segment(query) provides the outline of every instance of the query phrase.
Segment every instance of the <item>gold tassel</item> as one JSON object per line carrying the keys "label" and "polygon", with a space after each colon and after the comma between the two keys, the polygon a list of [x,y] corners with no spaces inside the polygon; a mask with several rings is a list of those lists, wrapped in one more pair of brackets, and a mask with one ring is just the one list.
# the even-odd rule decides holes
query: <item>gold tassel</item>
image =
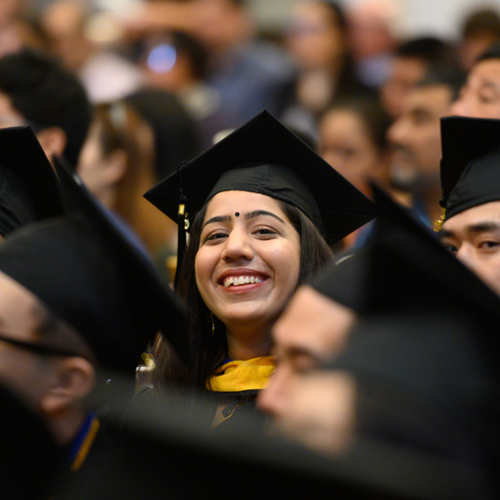
{"label": "gold tassel", "polygon": [[180,215],[184,217],[184,230],[187,231],[188,231],[190,226],[189,215],[186,211],[185,213],[185,204],[181,204],[183,203],[179,204],[178,213]]}
{"label": "gold tassel", "polygon": [[435,222],[434,231],[437,232],[441,231],[443,224],[446,218],[446,208],[443,208],[442,214],[439,219]]}

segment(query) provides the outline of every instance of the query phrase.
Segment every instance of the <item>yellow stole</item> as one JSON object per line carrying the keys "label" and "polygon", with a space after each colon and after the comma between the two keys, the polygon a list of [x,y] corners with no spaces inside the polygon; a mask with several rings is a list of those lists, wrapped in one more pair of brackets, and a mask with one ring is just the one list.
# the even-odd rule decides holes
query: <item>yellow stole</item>
{"label": "yellow stole", "polygon": [[211,377],[207,383],[207,388],[215,392],[237,392],[263,389],[267,384],[275,368],[274,356],[263,356],[246,360],[234,360],[226,362],[218,368],[215,375]]}

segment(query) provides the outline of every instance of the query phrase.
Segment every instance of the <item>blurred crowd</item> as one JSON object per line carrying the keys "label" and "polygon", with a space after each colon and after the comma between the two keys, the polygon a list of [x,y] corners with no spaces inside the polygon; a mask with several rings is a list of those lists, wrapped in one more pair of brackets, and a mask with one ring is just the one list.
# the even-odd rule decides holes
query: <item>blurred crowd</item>
{"label": "blurred crowd", "polygon": [[[227,488],[233,492],[250,475],[257,480],[242,497],[319,494],[327,487],[342,498],[412,499],[494,499],[500,490],[497,474],[500,448],[496,328],[500,319],[498,256],[500,224],[485,216],[471,227],[463,215],[500,199],[500,9],[477,7],[462,22],[453,41],[424,33],[405,37],[398,29],[399,3],[393,0],[297,0],[280,29],[260,30],[248,0],[7,0],[0,2],[0,194],[0,266],[0,378],[25,364],[3,349],[3,343],[51,356],[51,365],[30,365],[12,387],[49,422],[50,434],[24,414],[30,432],[21,444],[4,440],[0,450],[18,447],[13,460],[0,456],[7,477],[28,454],[27,470],[38,470],[29,494],[56,490],[59,498],[160,498],[157,477],[167,470],[171,498],[193,498]],[[230,234],[240,223],[270,218],[250,234],[272,271],[216,273],[223,262],[251,259],[243,242]],[[278,283],[262,305],[234,310],[227,304],[227,289],[257,285],[271,278]],[[110,434],[129,444],[99,455],[94,452],[101,417],[87,410],[89,393],[94,406],[106,406]],[[61,445],[75,471],[90,456],[82,475],[54,479],[50,465],[60,461]],[[42,166],[34,177],[21,168],[12,179],[9,171],[15,162]],[[470,250],[464,242],[486,231],[496,234]],[[484,177],[462,176],[473,162],[484,165]],[[261,244],[285,233],[284,244],[271,252]],[[18,416],[0,416],[0,425],[19,426]],[[211,224],[230,224],[231,230],[208,233]],[[35,454],[31,443],[44,438],[43,452]],[[1,389],[4,408],[18,408]],[[133,373],[142,352],[142,361],[132,381],[119,378]],[[430,233],[435,226],[447,251]],[[24,232],[20,226],[50,219]],[[198,480],[182,480],[189,469]],[[13,496],[23,482],[6,491]],[[205,396],[218,392],[215,404]]]}
{"label": "blurred crowd", "polygon": [[[265,108],[320,153],[331,165],[364,193],[368,193],[366,178],[374,178],[391,186],[399,197],[433,222],[437,217],[439,142],[438,119],[448,113],[476,59],[492,44],[500,40],[500,17],[495,9],[479,8],[463,20],[457,40],[446,40],[425,34],[405,38],[398,33],[398,3],[388,0],[356,1],[344,8],[337,1],[298,1],[279,31],[260,32],[248,2],[224,0],[105,2],[78,0],[29,1],[11,0],[1,8],[0,53],[6,55],[33,49],[54,58],[81,83],[95,112],[89,125],[90,111],[72,110],[82,114],[80,135],[87,139],[82,156],[69,158],[93,193],[131,226],[162,265],[175,253],[173,227],[154,221],[155,213],[142,203],[139,194],[211,145],[218,134],[238,127]],[[454,114],[481,116],[488,112],[471,109],[470,98],[464,94],[453,107]],[[11,70],[34,78],[22,61]],[[124,205],[123,198],[134,200]]]}

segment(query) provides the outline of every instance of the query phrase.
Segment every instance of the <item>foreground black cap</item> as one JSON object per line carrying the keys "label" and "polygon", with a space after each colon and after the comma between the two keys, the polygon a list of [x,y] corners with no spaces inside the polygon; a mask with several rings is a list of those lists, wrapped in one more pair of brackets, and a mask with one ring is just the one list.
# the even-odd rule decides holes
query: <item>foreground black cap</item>
{"label": "foreground black cap", "polygon": [[369,200],[291,132],[268,113],[264,111],[196,158],[162,181],[146,193],[145,197],[173,220],[177,220],[180,196],[190,220],[210,198],[221,191],[240,190],[261,193],[286,202],[302,210],[330,242],[336,242],[373,218],[375,214],[373,205]]}
{"label": "foreground black cap", "polygon": [[[334,361],[332,368],[348,372],[356,381],[356,430],[358,435],[382,438],[385,443],[458,462],[472,469],[481,470],[487,485],[498,479],[493,457],[498,456],[498,438],[496,430],[499,416],[498,393],[498,380],[480,348],[478,340],[485,330],[469,318],[467,310],[457,305],[456,311],[429,309],[368,316],[356,324],[350,333],[346,348]],[[497,498],[496,494],[490,494],[485,498]],[[478,499],[485,496],[477,491]]]}
{"label": "foreground black cap", "polygon": [[[495,334],[500,324],[500,298],[476,276],[441,245],[434,234],[406,209],[395,202],[381,190],[374,187],[374,193],[378,216],[372,244],[365,251],[341,263],[337,269],[331,268],[319,280],[320,292],[360,313],[360,319],[349,334],[346,347],[333,362],[333,368],[346,371],[355,378],[357,389],[356,422],[357,430],[362,436],[382,437],[385,442],[456,461],[489,474],[492,452],[497,455],[498,443],[496,430],[500,408],[498,401],[498,366],[499,344]],[[348,280],[339,284],[338,277]]]}
{"label": "foreground black cap", "polygon": [[0,269],[37,296],[54,312],[69,323],[87,341],[100,364],[109,369],[130,371],[138,364],[140,355],[160,329],[184,359],[189,360],[184,333],[184,307],[158,274],[152,264],[136,247],[76,178],[56,160],[56,167],[62,184],[65,203],[70,214],[60,219],[55,219],[29,227],[12,235],[0,248]]}
{"label": "foreground black cap", "polygon": [[441,130],[442,150],[441,171],[442,199],[440,203],[446,209],[444,221],[465,210],[486,203],[500,200],[500,120],[490,119],[458,117],[447,117],[441,119]]}
{"label": "foreground black cap", "polygon": [[337,460],[317,454],[303,447],[277,438],[265,437],[257,431],[259,424],[254,414],[243,415],[240,426],[227,428],[215,433],[205,423],[206,411],[213,415],[213,407],[205,407],[202,401],[196,401],[195,410],[176,394],[166,393],[164,402],[156,407],[140,405],[130,408],[125,425],[120,411],[122,395],[130,393],[125,384],[122,389],[120,380],[111,375],[114,381],[113,396],[101,386],[92,394],[93,406],[104,403],[111,406],[104,423],[111,427],[119,425],[127,438],[122,440],[121,446],[95,457],[82,471],[70,480],[61,498],[84,500],[98,498],[104,500],[163,499],[167,490],[170,499],[211,498],[220,494],[221,487],[229,491],[238,491],[238,498],[246,499],[301,498],[323,498],[327,491],[331,496],[348,500],[371,499],[384,500],[483,499],[481,480],[472,470],[453,461],[395,446],[380,440],[360,440]]}
{"label": "foreground black cap", "polygon": [[50,163],[32,130],[28,126],[0,129],[0,235],[5,236],[13,230],[30,222],[60,215],[63,213],[63,207],[61,202],[57,177]]}
{"label": "foreground black cap", "polygon": [[381,189],[373,186],[378,216],[371,244],[359,253],[337,265],[331,265],[311,279],[310,284],[321,293],[361,314],[386,313],[397,312],[404,309],[423,310],[430,308],[438,310],[464,308],[481,321],[500,317],[500,298],[474,274],[444,248],[437,239],[436,234],[423,225],[409,210],[395,202]]}

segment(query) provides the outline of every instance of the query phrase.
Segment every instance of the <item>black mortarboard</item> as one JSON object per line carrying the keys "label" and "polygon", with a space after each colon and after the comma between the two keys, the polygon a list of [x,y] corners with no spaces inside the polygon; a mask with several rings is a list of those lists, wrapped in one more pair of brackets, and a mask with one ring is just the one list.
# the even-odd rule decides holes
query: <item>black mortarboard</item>
{"label": "black mortarboard", "polygon": [[274,437],[266,437],[254,430],[260,426],[254,414],[246,414],[239,427],[230,427],[215,433],[205,422],[205,411],[214,414],[199,401],[188,411],[181,395],[166,393],[164,401],[154,408],[142,405],[130,408],[124,424],[121,410],[123,394],[128,394],[127,384],[112,375],[114,382],[113,394],[101,387],[94,391],[92,405],[107,404],[111,407],[103,422],[112,429],[118,425],[125,435],[120,447],[97,456],[75,477],[70,480],[60,498],[84,500],[98,498],[102,500],[130,500],[139,498],[158,499],[164,498],[166,490],[170,499],[180,499],[218,496],[222,488],[228,491],[238,491],[238,497],[242,499],[289,497],[294,498],[320,498],[327,494],[347,500],[369,499],[386,500],[474,499],[483,498],[481,479],[476,472],[456,462],[398,447],[380,440],[359,440],[337,460],[313,452],[302,446]]}
{"label": "black mortarboard", "polygon": [[456,308],[460,305],[474,313],[477,318],[500,318],[500,298],[474,274],[446,250],[440,243],[435,234],[422,224],[409,210],[395,202],[381,189],[373,186],[378,217],[371,244],[358,253],[337,265],[330,265],[311,279],[310,284],[324,295],[362,314],[397,312],[403,309],[426,310],[429,306],[437,309]]}
{"label": "black mortarboard", "polygon": [[14,229],[33,221],[63,214],[62,203],[60,197],[57,177],[52,167],[36,137],[28,126],[0,129],[0,235],[5,236]]}
{"label": "black mortarboard", "polygon": [[[379,188],[373,187],[378,216],[372,243],[361,253],[318,275],[311,283],[320,292],[360,313],[360,319],[349,334],[346,347],[333,362],[333,368],[347,371],[356,378],[357,385],[357,430],[363,435],[383,437],[386,442],[459,461],[472,467],[482,468],[497,443],[494,430],[498,419],[498,342],[494,333],[500,324],[500,298],[476,276],[441,245],[434,234],[406,209],[395,202]],[[344,283],[338,282],[338,277],[347,279]]]}
{"label": "black mortarboard", "polygon": [[[440,223],[465,210],[488,202],[500,200],[500,120],[490,119],[459,117],[447,117],[441,119],[441,131],[442,149],[441,172],[442,198],[440,202],[445,210],[445,214]],[[439,221],[435,229],[441,228]]]}
{"label": "black mortarboard", "polygon": [[158,274],[152,263],[140,252],[119,227],[74,176],[56,159],[56,167],[62,184],[64,200],[70,215],[35,225],[13,234],[0,248],[0,269],[33,293],[54,312],[69,323],[89,344],[101,365],[109,369],[132,371],[138,363],[141,354],[160,329],[185,360],[189,358],[184,332],[184,307]]}
{"label": "black mortarboard", "polygon": [[361,193],[291,132],[268,113],[264,111],[222,140],[207,151],[180,168],[147,192],[144,196],[173,220],[178,220],[179,204],[185,205],[186,217],[192,218],[212,196],[222,191],[241,190],[264,194],[291,204],[306,214],[329,242],[336,242],[375,217],[373,204]]}
{"label": "black mortarboard", "polygon": [[[497,476],[496,467],[492,467],[498,448],[497,424],[499,415],[497,379],[479,346],[478,338],[485,331],[468,316],[468,311],[457,304],[456,310],[431,309],[367,316],[350,331],[346,347],[333,362],[331,368],[349,373],[356,381],[356,431],[358,435],[382,438],[385,442],[405,449],[419,451],[458,462],[473,469],[482,470],[485,482]],[[478,497],[484,496],[478,491]]]}

